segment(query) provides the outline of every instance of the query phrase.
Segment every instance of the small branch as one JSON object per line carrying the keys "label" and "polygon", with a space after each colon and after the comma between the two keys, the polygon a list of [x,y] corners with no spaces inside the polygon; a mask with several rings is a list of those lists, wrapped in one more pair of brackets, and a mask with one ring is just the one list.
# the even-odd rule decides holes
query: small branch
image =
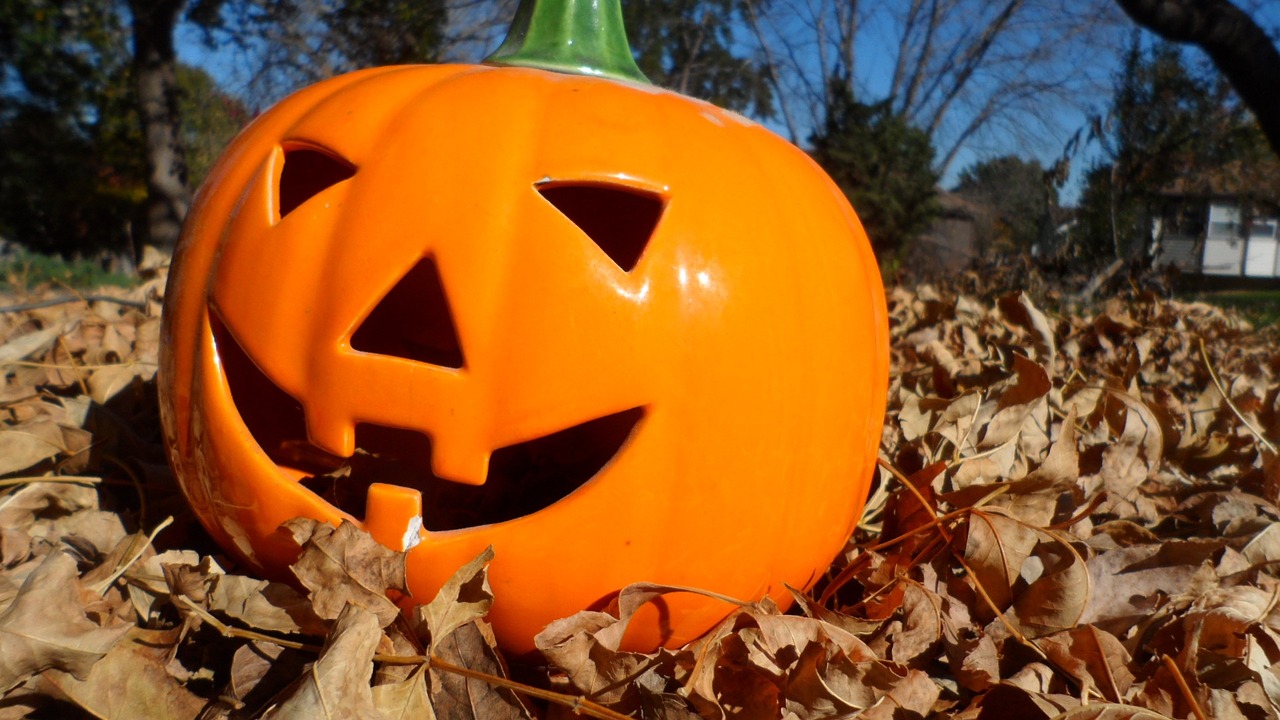
{"label": "small branch", "polygon": [[5,306],[0,306],[0,314],[20,312],[79,302],[108,302],[127,307],[145,309],[148,304],[144,301],[137,301],[97,294],[64,296],[44,300]]}
{"label": "small branch", "polygon": [[1203,338],[1199,338],[1199,345],[1202,358],[1212,381],[1228,406],[1245,427],[1254,435],[1267,451],[1273,454],[1277,453],[1277,447],[1265,437],[1261,431],[1248,420],[1234,403],[1211,363]]}
{"label": "small branch", "polygon": [[147,537],[146,542],[139,547],[127,561],[118,566],[111,576],[95,585],[94,589],[100,596],[141,557],[146,548],[153,543],[156,536],[173,522],[172,515],[158,524]]}
{"label": "small branch", "polygon": [[64,483],[91,485],[97,485],[103,483],[103,479],[99,477],[85,476],[31,476],[7,478],[0,481],[0,488],[41,482]]}
{"label": "small branch", "polygon": [[1200,707],[1189,687],[1183,674],[1174,661],[1168,654],[1162,654],[1162,661],[1166,667],[1171,673],[1184,699],[1190,707],[1197,720],[1209,720],[1204,712]]}
{"label": "small branch", "polygon": [[189,611],[216,629],[222,635],[229,638],[236,638],[269,643],[288,649],[300,650],[317,654],[322,651],[323,646],[287,640],[256,631],[233,627],[228,625],[184,596],[175,594],[170,596],[171,601],[182,609]]}

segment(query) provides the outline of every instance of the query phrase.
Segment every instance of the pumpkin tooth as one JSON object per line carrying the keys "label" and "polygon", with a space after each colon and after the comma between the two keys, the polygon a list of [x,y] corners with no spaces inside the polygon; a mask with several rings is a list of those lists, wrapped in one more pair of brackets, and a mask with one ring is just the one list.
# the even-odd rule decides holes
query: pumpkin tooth
{"label": "pumpkin tooth", "polygon": [[385,546],[401,550],[408,550],[420,542],[423,525],[421,492],[413,488],[383,483],[373,483],[367,488],[366,511],[363,527],[377,540]]}

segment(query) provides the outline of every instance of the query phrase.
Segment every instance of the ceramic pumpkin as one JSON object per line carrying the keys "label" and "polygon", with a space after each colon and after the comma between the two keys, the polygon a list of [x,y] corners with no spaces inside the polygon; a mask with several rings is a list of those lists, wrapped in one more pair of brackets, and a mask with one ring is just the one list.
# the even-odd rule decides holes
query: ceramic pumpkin
{"label": "ceramic pumpkin", "polygon": [[[196,198],[171,269],[164,319],[160,385],[165,435],[179,481],[200,520],[223,546],[263,573],[283,576],[299,550],[277,526],[295,516],[352,521],[392,548],[406,550],[412,599],[427,602],[454,570],[492,545],[493,627],[504,648],[523,653],[546,622],[606,603],[622,586],[641,581],[704,588],[744,600],[790,601],[783,583],[804,589],[816,580],[854,528],[865,500],[880,434],[887,380],[887,322],[878,268],[857,218],[838,189],[805,153],[736,114],[644,84],[626,46],[617,2],[525,1],[508,41],[489,64],[385,67],[347,74],[304,89],[260,116],[230,145]],[[636,617],[625,645],[639,650],[690,641],[732,612],[728,603],[677,593]]]}

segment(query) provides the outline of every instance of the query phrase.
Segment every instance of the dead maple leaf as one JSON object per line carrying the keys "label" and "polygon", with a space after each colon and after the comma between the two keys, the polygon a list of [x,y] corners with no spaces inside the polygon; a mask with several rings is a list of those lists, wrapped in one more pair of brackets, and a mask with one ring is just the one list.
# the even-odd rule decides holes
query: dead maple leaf
{"label": "dead maple leaf", "polygon": [[[437,717],[443,720],[531,720],[532,715],[513,691],[475,677],[467,677],[433,665],[429,668],[431,701]],[[505,678],[507,674],[505,664],[492,635],[480,621],[473,621],[458,627],[439,642],[432,645],[432,658],[443,660],[451,665],[497,678]]]}
{"label": "dead maple leaf", "polygon": [[478,556],[455,572],[429,603],[418,606],[415,612],[417,623],[424,628],[432,643],[443,640],[459,627],[485,616],[492,606],[493,596],[488,580],[487,567],[493,556],[493,549],[489,546]]}
{"label": "dead maple leaf", "polygon": [[338,528],[315,520],[299,518],[286,522],[284,526],[292,533],[294,540],[302,550],[300,557],[291,567],[296,577],[310,591],[312,604],[317,615],[326,619],[336,619],[350,602],[374,614],[383,628],[399,617],[400,610],[387,596],[388,589],[407,594],[404,553],[390,550],[345,520]]}
{"label": "dead maple leaf", "polygon": [[1068,673],[1087,691],[1096,692],[1111,702],[1119,703],[1126,697],[1136,678],[1131,670],[1131,656],[1116,637],[1092,626],[1083,625],[1055,634],[1040,638],[1037,643],[1056,667]]}
{"label": "dead maple leaf", "polygon": [[46,557],[22,585],[12,603],[0,617],[0,692],[6,692],[36,673],[52,668],[62,670],[82,679],[88,676],[95,663],[129,632],[129,625],[100,626],[85,617],[83,593],[75,561],[66,553],[56,552]]}
{"label": "dead maple leaf", "polygon": [[382,636],[378,615],[355,604],[347,604],[339,614],[320,656],[282,698],[262,715],[263,720],[321,719],[328,720],[385,720],[374,703],[370,682],[373,672],[373,658]]}
{"label": "dead maple leaf", "polygon": [[195,717],[207,702],[186,688],[165,669],[179,632],[171,630],[156,631],[131,628],[127,635],[94,664],[88,674],[82,679],[63,671],[52,669],[42,672],[41,681],[94,716],[110,718]]}

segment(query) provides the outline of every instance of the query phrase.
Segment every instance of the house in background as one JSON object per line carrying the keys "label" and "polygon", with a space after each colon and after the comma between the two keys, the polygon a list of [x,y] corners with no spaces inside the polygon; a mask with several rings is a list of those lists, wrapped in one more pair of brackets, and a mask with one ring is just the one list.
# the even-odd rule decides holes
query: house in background
{"label": "house in background", "polygon": [[924,277],[951,274],[968,269],[981,255],[979,236],[979,225],[985,221],[989,225],[990,210],[967,200],[958,195],[938,188],[939,216],[927,231],[917,238],[907,263],[914,275]]}
{"label": "house in background", "polygon": [[1165,203],[1153,226],[1155,259],[1158,265],[1173,265],[1185,273],[1220,278],[1280,279],[1280,236],[1276,233],[1280,220],[1280,163],[1265,163],[1266,167],[1245,172],[1235,165],[1185,181],[1181,181],[1164,191]]}

